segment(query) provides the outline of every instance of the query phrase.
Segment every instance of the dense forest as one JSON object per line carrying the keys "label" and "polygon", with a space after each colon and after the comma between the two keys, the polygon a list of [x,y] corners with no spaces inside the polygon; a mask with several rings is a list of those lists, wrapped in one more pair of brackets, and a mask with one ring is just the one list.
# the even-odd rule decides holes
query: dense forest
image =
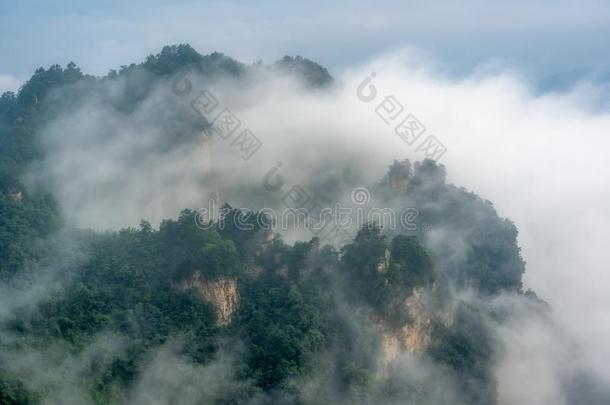
{"label": "dense forest", "polygon": [[[362,224],[352,240],[342,246],[327,244],[318,238],[287,243],[280,233],[257,227],[258,220],[247,230],[232,227],[234,217],[245,214],[226,200],[219,216],[203,228],[198,222],[196,207],[189,207],[156,225],[143,220],[139,226],[105,231],[81,229],[66,220],[51,183],[32,182],[30,175],[47,153],[39,135],[48,123],[94,95],[119,114],[127,115],[151,97],[157,86],[188,70],[202,81],[237,80],[270,72],[299,77],[307,88],[323,90],[335,84],[326,70],[308,59],[287,57],[272,65],[245,65],[219,53],[202,56],[187,45],[165,47],[160,53],[99,78],[84,74],[75,64],[38,69],[16,94],[8,92],[0,97],[0,404],[140,403],[145,404],[265,404],[437,404],[441,403],[494,404],[497,400],[497,382],[493,370],[501,350],[494,331],[511,310],[496,299],[509,294],[543,312],[546,305],[521,285],[525,267],[517,242],[517,230],[512,221],[499,217],[491,203],[446,181],[445,167],[431,160],[393,162],[384,178],[369,187],[386,207],[418,207],[418,229],[387,230],[374,223]],[[187,141],[209,124],[178,107],[163,115],[165,143],[154,144],[160,155]],[[124,93],[113,94],[108,83],[124,82]]]}

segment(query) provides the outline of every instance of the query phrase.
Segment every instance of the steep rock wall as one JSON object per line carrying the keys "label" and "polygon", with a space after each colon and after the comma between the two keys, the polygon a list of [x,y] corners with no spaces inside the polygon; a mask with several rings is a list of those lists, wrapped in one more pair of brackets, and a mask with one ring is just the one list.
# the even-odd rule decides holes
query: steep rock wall
{"label": "steep rock wall", "polygon": [[434,315],[428,308],[425,292],[423,289],[417,289],[405,300],[404,304],[407,308],[411,320],[404,326],[400,328],[392,328],[383,320],[375,322],[379,325],[381,331],[382,367],[390,365],[402,353],[411,353],[417,355],[423,354],[428,348],[431,342],[431,337]]}
{"label": "steep rock wall", "polygon": [[220,278],[216,280],[207,281],[202,278],[199,272],[194,272],[191,277],[179,283],[178,287],[184,290],[194,288],[202,300],[210,303],[215,307],[218,324],[224,326],[230,324],[234,313],[237,309],[239,305],[239,296],[236,279],[232,278]]}

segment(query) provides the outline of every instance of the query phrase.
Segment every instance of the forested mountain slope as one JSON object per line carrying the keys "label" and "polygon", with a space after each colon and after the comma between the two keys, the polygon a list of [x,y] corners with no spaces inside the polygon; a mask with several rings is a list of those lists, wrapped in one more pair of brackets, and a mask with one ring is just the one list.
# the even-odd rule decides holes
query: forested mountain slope
{"label": "forested mountain slope", "polygon": [[[495,330],[512,311],[508,299],[542,314],[548,309],[532,292],[523,292],[522,278],[525,268],[517,242],[517,230],[513,223],[498,216],[491,203],[446,181],[444,167],[430,160],[393,162],[384,178],[368,186],[381,206],[418,209],[416,229],[384,229],[374,223],[362,224],[354,238],[342,246],[326,244],[317,237],[288,244],[279,233],[260,226],[264,211],[253,215],[225,203],[220,216],[202,227],[195,207],[189,207],[156,225],[143,220],[139,226],[105,231],[81,229],[65,219],[52,173],[38,173],[50,147],[40,136],[46,125],[94,98],[122,117],[130,117],[142,104],[161,105],[155,127],[158,140],[124,159],[140,159],[138,153],[152,153],[162,160],[189,143],[211,123],[157,96],[157,86],[185,84],[175,78],[187,71],[202,82],[263,80],[278,73],[301,80],[310,91],[331,91],[334,81],[324,68],[306,59],[286,57],[275,64],[247,66],[219,53],[202,56],[187,45],[178,45],[100,78],[85,75],[73,64],[39,69],[17,94],[5,93],[0,99],[0,403],[95,403],[190,404],[269,403],[494,404],[498,400],[494,367],[502,349]],[[147,122],[134,122],[134,137],[142,141]],[[118,136],[111,121],[107,122],[108,137]],[[253,225],[246,229],[236,227],[235,218]]]}

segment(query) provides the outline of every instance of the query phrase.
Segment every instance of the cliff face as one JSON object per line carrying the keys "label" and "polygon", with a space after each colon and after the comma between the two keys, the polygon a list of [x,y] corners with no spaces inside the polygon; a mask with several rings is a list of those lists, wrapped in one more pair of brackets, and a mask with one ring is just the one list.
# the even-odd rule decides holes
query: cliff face
{"label": "cliff face", "polygon": [[378,322],[381,329],[382,343],[382,366],[386,366],[395,361],[399,354],[405,352],[420,355],[424,353],[429,347],[431,340],[431,334],[434,315],[429,309],[426,301],[425,290],[421,289],[415,289],[411,295],[406,299],[404,304],[407,308],[410,318],[408,324],[401,328],[391,328],[383,321]]}
{"label": "cliff face", "polygon": [[13,192],[10,192],[8,195],[11,200],[18,202],[22,202],[23,197],[21,191],[17,191]]}
{"label": "cliff face", "polygon": [[207,281],[202,278],[199,272],[194,272],[191,277],[179,283],[178,287],[184,290],[192,288],[195,288],[199,296],[203,301],[211,303],[215,307],[218,324],[224,326],[230,324],[234,313],[237,309],[239,305],[239,296],[236,279],[232,278],[222,278],[212,281]]}
{"label": "cliff face", "polygon": [[389,267],[390,259],[390,250],[386,247],[384,254],[384,256],[377,266],[377,271],[383,273],[387,271]]}
{"label": "cliff face", "polygon": [[[409,297],[406,298],[404,304],[410,317],[409,323],[401,328],[396,329],[391,327],[383,319],[375,321],[381,329],[383,357],[383,363],[388,364],[394,361],[402,351],[419,355],[424,353],[430,344],[430,334],[432,327],[432,314],[429,310],[426,301],[425,290],[422,288],[416,288]],[[390,251],[386,248],[384,256],[377,267],[377,271],[384,272],[388,270],[390,258]]]}

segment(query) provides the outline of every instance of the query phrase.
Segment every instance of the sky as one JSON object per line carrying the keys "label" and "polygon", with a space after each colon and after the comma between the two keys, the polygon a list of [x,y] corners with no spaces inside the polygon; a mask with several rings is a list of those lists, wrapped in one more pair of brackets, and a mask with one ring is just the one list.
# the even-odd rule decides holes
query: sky
{"label": "sky", "polygon": [[264,1],[192,1],[138,0],[128,1],[108,0],[86,1],[67,0],[47,1],[25,0],[1,0],[0,9],[0,90],[15,90],[37,67],[73,61],[89,74],[103,75],[110,69],[142,60],[149,54],[158,52],[164,44],[189,43],[201,53],[222,52],[246,63],[260,60],[270,63],[287,54],[305,56],[329,68],[331,73],[339,74],[354,64],[361,63],[396,49],[415,47],[441,61],[446,74],[456,76],[507,68],[515,69],[541,89],[564,88],[583,76],[603,81],[610,73],[610,54],[605,46],[610,35],[610,2],[595,0],[568,1],[532,0],[501,1],[467,0],[459,2],[440,0],[422,2],[385,0],[371,2],[356,0],[329,2],[317,0],[304,2]]}

